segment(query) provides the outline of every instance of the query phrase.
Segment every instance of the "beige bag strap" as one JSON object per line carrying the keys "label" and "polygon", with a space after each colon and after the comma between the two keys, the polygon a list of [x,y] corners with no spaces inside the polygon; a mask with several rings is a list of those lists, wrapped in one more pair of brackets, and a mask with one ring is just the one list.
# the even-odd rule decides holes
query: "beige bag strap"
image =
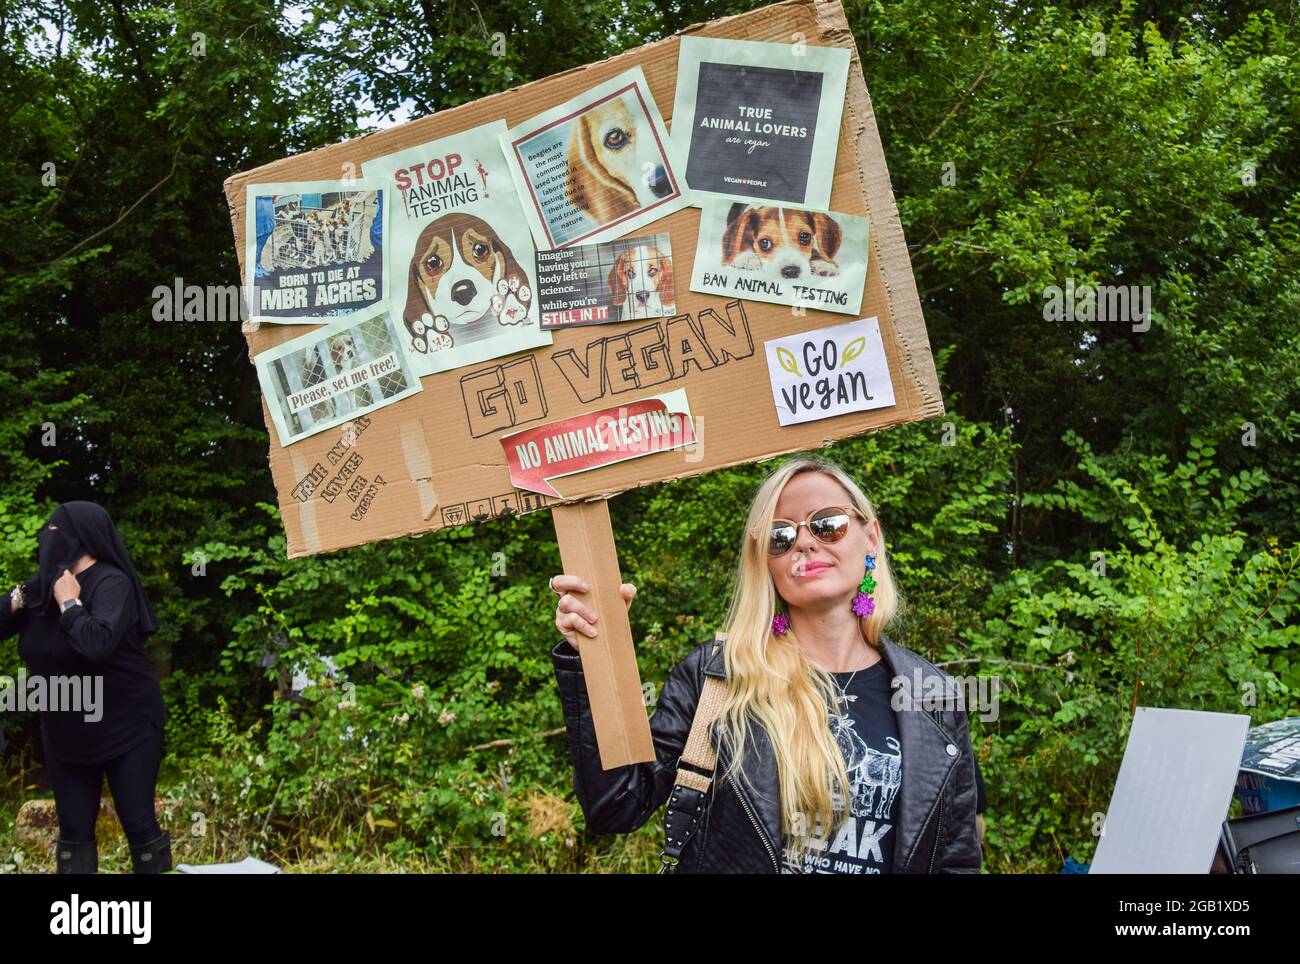
{"label": "beige bag strap", "polygon": [[680,767],[682,761],[697,769],[707,771],[711,776],[716,764],[716,749],[709,737],[709,728],[719,718],[726,695],[725,679],[706,675],[687,742],[679,762],[676,783],[692,787],[707,792],[712,777]]}
{"label": "beige bag strap", "polygon": [[[668,801],[665,822],[666,845],[660,856],[663,863],[658,873],[663,874],[674,868],[687,842],[696,830],[712,780],[718,754],[709,736],[711,726],[719,718],[726,696],[726,680],[705,674],[690,732],[679,761],[673,790]],[[714,646],[726,637],[720,635]]]}

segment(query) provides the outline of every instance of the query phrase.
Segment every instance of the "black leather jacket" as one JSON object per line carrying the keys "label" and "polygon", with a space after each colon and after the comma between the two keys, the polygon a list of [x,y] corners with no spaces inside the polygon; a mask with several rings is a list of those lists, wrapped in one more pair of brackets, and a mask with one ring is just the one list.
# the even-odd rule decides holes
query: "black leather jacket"
{"label": "black leather jacket", "polygon": [[[897,714],[904,759],[892,872],[897,873],[979,873],[983,859],[976,823],[976,777],[967,710],[955,704],[956,686],[953,678],[910,650],[882,637],[880,652],[894,678],[905,677],[917,697],[944,691],[949,698],[936,708],[899,709]],[[574,788],[590,832],[623,833],[639,829],[669,798],[706,674],[725,678],[721,643],[711,640],[696,647],[671,670],[650,723],[657,760],[602,770],[580,657],[565,639],[551,651],[574,767]],[[778,873],[780,868],[780,806],[775,756],[763,726],[753,724],[741,768],[747,780],[720,779],[729,760],[720,752],[704,813],[676,868],[681,873]]]}

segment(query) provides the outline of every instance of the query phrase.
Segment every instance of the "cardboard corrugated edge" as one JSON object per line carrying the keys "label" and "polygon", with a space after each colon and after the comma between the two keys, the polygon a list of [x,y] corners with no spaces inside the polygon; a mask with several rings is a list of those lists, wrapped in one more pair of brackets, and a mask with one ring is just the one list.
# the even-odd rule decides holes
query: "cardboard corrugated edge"
{"label": "cardboard corrugated edge", "polygon": [[[855,138],[859,177],[872,214],[871,254],[878,259],[893,316],[895,336],[906,349],[904,358],[909,375],[926,399],[921,410],[908,412],[913,419],[935,418],[945,413],[911,264],[896,202],[894,198],[871,99],[866,86],[859,54],[839,0],[813,4],[823,39],[847,40],[851,61],[845,107],[850,116],[857,117],[862,107],[861,125]],[[918,365],[918,358],[923,355],[925,365]],[[918,342],[924,345],[924,352],[917,349]]]}

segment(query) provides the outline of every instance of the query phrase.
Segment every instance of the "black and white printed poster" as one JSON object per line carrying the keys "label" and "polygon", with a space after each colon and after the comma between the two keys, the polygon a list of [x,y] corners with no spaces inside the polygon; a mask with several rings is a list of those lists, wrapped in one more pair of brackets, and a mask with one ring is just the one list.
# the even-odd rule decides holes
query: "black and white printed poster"
{"label": "black and white printed poster", "polygon": [[677,97],[672,116],[673,143],[686,165],[686,179],[695,204],[708,195],[736,200],[762,199],[824,209],[829,208],[846,82],[849,76],[849,50],[841,47],[813,47],[800,43],[783,44],[684,36],[677,60]]}
{"label": "black and white printed poster", "polygon": [[673,122],[674,145],[686,164],[685,176],[695,204],[710,196],[739,200],[762,199],[824,210],[829,206],[850,55],[844,48],[731,40],[685,36],[681,41]]}

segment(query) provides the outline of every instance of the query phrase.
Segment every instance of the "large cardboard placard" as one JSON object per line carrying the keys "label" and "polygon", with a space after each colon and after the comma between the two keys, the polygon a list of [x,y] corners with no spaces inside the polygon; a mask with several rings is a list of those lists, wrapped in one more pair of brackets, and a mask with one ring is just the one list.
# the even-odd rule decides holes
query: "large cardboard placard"
{"label": "large cardboard placard", "polygon": [[[839,3],[798,0],[689,28],[690,35],[846,48],[852,55],[829,208],[869,218],[871,223],[866,285],[857,318],[877,317],[896,400],[895,405],[781,427],[762,349],[764,341],[845,322],[845,315],[701,294],[678,282],[676,318],[627,321],[555,332],[552,345],[425,377],[423,391],[372,413],[372,423],[354,446],[361,476],[382,475],[388,484],[359,521],[345,498],[330,503],[305,495],[301,480],[336,468],[338,437],[348,426],[316,434],[281,449],[264,399],[271,465],[292,558],[541,508],[557,500],[514,488],[501,437],[524,429],[676,389],[685,389],[700,441],[696,451],[675,449],[617,462],[556,480],[564,501],[608,496],[631,488],[807,448],[909,421],[943,415],[944,409],[879,136],[854,41]],[[337,179],[370,160],[503,119],[511,128],[637,66],[671,132],[680,37],[675,37],[393,128],[236,174],[225,183],[238,251],[244,252],[246,187],[251,184]],[[638,232],[669,232],[679,279],[691,275],[702,212],[687,207]],[[310,326],[244,324],[251,356],[308,331]]]}

